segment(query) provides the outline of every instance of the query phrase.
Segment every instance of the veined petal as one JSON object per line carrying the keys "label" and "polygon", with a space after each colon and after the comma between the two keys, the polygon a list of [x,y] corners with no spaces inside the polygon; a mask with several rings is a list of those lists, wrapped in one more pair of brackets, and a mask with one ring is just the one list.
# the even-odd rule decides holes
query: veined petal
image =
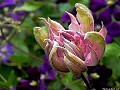
{"label": "veined petal", "polygon": [[99,60],[104,53],[105,49],[105,41],[103,37],[97,32],[88,32],[86,33],[84,38],[87,44],[91,46],[96,53],[98,58]]}
{"label": "veined petal", "polygon": [[76,15],[82,29],[81,33],[82,32],[85,33],[91,31],[95,30],[94,29],[94,22],[93,17],[90,10],[84,5],[79,3],[76,3],[75,5],[77,13],[77,15]]}
{"label": "veined petal", "polygon": [[80,26],[77,21],[75,17],[71,14],[67,12],[66,12],[69,16],[71,20],[71,23],[68,28],[70,29],[68,30],[75,30],[79,32],[81,32],[80,29],[81,29]]}
{"label": "veined petal", "polygon": [[68,60],[76,65],[76,66],[81,68],[82,72],[86,71],[87,69],[87,67],[85,65],[83,60],[82,60],[78,57],[73,54],[65,48],[63,48],[64,52],[65,55]]}
{"label": "veined petal", "polygon": [[107,31],[103,24],[103,21],[102,23],[102,27],[100,31],[99,32],[103,37],[105,40],[107,33]]}
{"label": "veined petal", "polygon": [[64,60],[64,61],[69,70],[74,76],[74,77],[79,78],[82,72],[83,72],[82,68],[76,65],[74,65],[76,64],[72,62],[67,59],[65,55]]}
{"label": "veined petal", "polygon": [[60,47],[59,49],[58,43],[55,41],[54,40],[54,44],[49,55],[49,60],[52,67],[61,72],[68,72],[69,71],[67,67],[64,62],[64,58],[63,51]]}
{"label": "veined petal", "polygon": [[55,33],[57,35],[58,35],[58,31],[63,30],[65,30],[63,26],[59,23],[50,19],[51,18],[48,18],[49,28],[51,28],[54,34]]}
{"label": "veined petal", "polygon": [[40,45],[44,50],[45,45],[46,47],[46,42],[44,40],[48,37],[48,33],[43,29],[39,27],[35,27],[34,30],[34,35],[36,40]]}
{"label": "veined petal", "polygon": [[95,52],[92,48],[91,46],[87,45],[89,50],[89,52],[85,60],[84,64],[87,66],[96,66],[98,62],[98,60],[97,56]]}
{"label": "veined petal", "polygon": [[[64,39],[63,44],[64,42],[64,46],[68,51],[71,47],[71,54],[74,50],[75,55],[82,59],[83,61],[84,59],[84,55],[80,47],[79,49],[75,44],[71,42],[66,39]],[[70,48],[69,49],[69,47],[70,47]]]}

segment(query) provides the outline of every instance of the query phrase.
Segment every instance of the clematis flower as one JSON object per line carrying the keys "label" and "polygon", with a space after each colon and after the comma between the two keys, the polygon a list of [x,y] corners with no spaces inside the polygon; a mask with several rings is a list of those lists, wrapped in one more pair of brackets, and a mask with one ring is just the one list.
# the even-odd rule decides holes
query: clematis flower
{"label": "clematis flower", "polygon": [[103,22],[104,23],[106,27],[108,32],[108,36],[106,38],[106,43],[110,43],[112,42],[112,38],[120,36],[120,22],[119,24],[120,19],[119,14],[120,16],[120,0],[98,0],[100,1],[94,0],[90,0],[89,6],[94,15],[95,15],[97,16],[93,19],[96,19],[95,22],[96,20],[95,24],[96,22],[98,25],[94,25],[98,27],[99,27],[99,25],[98,23],[100,23],[102,20]]}
{"label": "clematis flower", "polygon": [[44,50],[49,56],[49,61],[52,67],[61,72],[72,72],[75,77],[79,77],[81,73],[87,71],[87,66],[93,66],[97,65],[97,64],[104,53],[105,49],[105,38],[107,33],[106,30],[102,22],[102,27],[100,31],[98,32],[94,31],[94,21],[91,13],[89,9],[85,6],[79,3],[76,3],[75,5],[77,13],[76,16],[76,18],[71,14],[67,12],[66,12],[69,16],[71,20],[71,22],[69,26],[68,25],[68,30],[65,30],[64,27],[57,22],[52,20],[49,17],[47,22],[47,19],[41,18],[44,22],[46,26],[48,29],[49,33],[46,32],[46,31],[39,27],[35,27],[34,29],[34,33],[36,40],[41,46]]}

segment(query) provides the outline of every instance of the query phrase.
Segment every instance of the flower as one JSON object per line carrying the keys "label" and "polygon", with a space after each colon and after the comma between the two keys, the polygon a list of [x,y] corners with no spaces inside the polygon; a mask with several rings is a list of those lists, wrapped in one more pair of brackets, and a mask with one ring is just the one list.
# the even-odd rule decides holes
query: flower
{"label": "flower", "polygon": [[[0,62],[4,63],[9,62],[9,58],[13,53],[13,48],[11,44],[9,43],[8,43],[1,48],[0,49]],[[1,60],[2,60],[2,61],[1,62]]]}
{"label": "flower", "polygon": [[2,8],[10,6],[14,6],[16,2],[14,1],[16,0],[5,0],[1,3],[0,4],[0,8]]}
{"label": "flower", "polygon": [[54,21],[49,18],[47,22],[46,19],[42,18],[41,19],[45,21],[44,22],[49,31],[49,33],[46,32],[46,31],[39,27],[35,27],[34,29],[34,33],[36,40],[41,46],[44,50],[49,56],[49,61],[52,67],[61,72],[67,72],[71,71],[75,77],[79,77],[81,73],[81,72],[85,72],[87,70],[87,66],[93,66],[97,65],[105,50],[105,39],[107,32],[102,22],[102,27],[100,31],[98,32],[94,31],[94,21],[91,13],[89,9],[85,6],[79,3],[76,3],[75,5],[77,13],[77,21],[76,19],[73,15],[67,12],[66,12],[69,16],[71,20],[71,24],[68,26],[68,30],[65,30],[64,27],[55,21]]}
{"label": "flower", "polygon": [[[91,10],[94,12],[98,12],[98,15],[99,19],[103,21],[105,25],[109,23],[112,19],[112,14],[116,20],[120,20],[120,16],[119,18],[120,13],[120,9],[119,8],[120,4],[120,0],[102,0],[98,1],[94,0],[90,0],[90,5],[89,5]],[[102,10],[99,12],[97,11]]]}
{"label": "flower", "polygon": [[25,90],[23,89],[28,90],[46,90],[47,86],[48,86],[49,82],[55,78],[55,73],[53,69],[51,67],[48,62],[48,57],[49,56],[45,55],[43,63],[40,65],[40,68],[36,67],[26,67],[28,68],[24,70],[27,72],[28,76],[28,78],[25,78],[19,81],[16,87],[16,90]]}
{"label": "flower", "polygon": [[94,14],[96,15],[96,18],[93,19],[95,19],[95,23],[97,23],[97,28],[102,20],[103,22],[104,23],[106,27],[108,32],[108,36],[106,37],[106,41],[107,43],[111,43],[112,42],[112,38],[115,37],[119,36],[120,34],[120,22],[119,24],[120,19],[119,14],[120,16],[120,0],[102,0],[98,1],[94,0],[90,0],[89,6],[91,10],[93,13]]}
{"label": "flower", "polygon": [[[19,1],[13,0],[3,0],[1,3],[0,8],[4,8],[8,7],[10,8],[5,9],[4,11],[7,15],[6,16],[11,18],[16,21],[21,21],[23,17],[26,13],[26,12],[22,10],[14,12],[14,10],[12,10],[16,7],[20,7],[23,3],[27,1],[28,0],[22,0],[18,2]],[[11,6],[13,7],[9,7],[10,6]]]}
{"label": "flower", "polygon": [[108,80],[112,74],[112,70],[107,68],[103,65],[100,66],[99,64],[98,66],[90,67],[88,67],[88,80],[90,81],[92,88],[95,88],[97,90],[102,90],[102,88],[110,88],[110,87],[108,84],[107,86]]}

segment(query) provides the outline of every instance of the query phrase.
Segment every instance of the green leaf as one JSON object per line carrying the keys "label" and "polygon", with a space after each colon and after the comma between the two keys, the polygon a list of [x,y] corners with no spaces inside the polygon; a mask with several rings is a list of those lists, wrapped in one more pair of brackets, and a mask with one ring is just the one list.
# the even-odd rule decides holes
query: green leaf
{"label": "green leaf", "polygon": [[72,5],[74,5],[76,3],[81,2],[77,0],[68,0],[68,2]]}
{"label": "green leaf", "polygon": [[0,88],[5,88],[3,89],[8,90],[9,88],[9,84],[4,82],[0,81]]}
{"label": "green leaf", "polygon": [[120,76],[120,46],[119,45],[115,43],[110,43],[112,44],[108,44],[106,47],[106,50],[104,55],[102,59],[102,63],[109,68],[112,69],[114,75],[118,76],[119,78]]}
{"label": "green leaf", "polygon": [[113,38],[115,42],[119,45],[120,45],[120,35],[119,37],[115,37]]}
{"label": "green leaf", "polygon": [[[0,74],[4,76],[3,77],[7,80],[13,68],[13,67],[8,66],[4,65],[1,65],[0,70]],[[1,82],[1,78],[0,80]]]}
{"label": "green leaf", "polygon": [[61,11],[62,13],[66,11],[70,10],[71,6],[69,3],[63,3],[59,4],[60,13]]}
{"label": "green leaf", "polygon": [[17,7],[13,10],[16,11],[24,10],[30,12],[28,11],[33,11],[39,9],[41,7],[42,3],[43,2],[33,1],[27,1],[29,2],[25,2],[21,7]]}
{"label": "green leaf", "polygon": [[13,63],[18,64],[16,65],[20,65],[24,63],[28,63],[29,61],[28,57],[27,57],[23,55],[17,55],[15,54],[11,56],[10,59],[12,62]]}
{"label": "green leaf", "polygon": [[15,72],[12,70],[8,78],[8,83],[9,81],[10,85],[14,85],[17,84],[17,79],[15,75]]}
{"label": "green leaf", "polygon": [[62,78],[62,83],[66,86],[67,86],[71,83],[69,82],[72,82],[73,75],[70,73],[66,73],[68,74],[64,74]]}
{"label": "green leaf", "polygon": [[56,90],[56,86],[57,86],[57,90],[62,90],[62,83],[58,80],[54,80],[52,83],[51,81],[48,87],[48,90]]}
{"label": "green leaf", "polygon": [[81,83],[79,79],[77,80],[73,79],[73,75],[71,73],[67,73],[66,75],[65,73],[61,79],[62,83],[71,90],[85,90],[85,85],[84,87],[83,83]]}

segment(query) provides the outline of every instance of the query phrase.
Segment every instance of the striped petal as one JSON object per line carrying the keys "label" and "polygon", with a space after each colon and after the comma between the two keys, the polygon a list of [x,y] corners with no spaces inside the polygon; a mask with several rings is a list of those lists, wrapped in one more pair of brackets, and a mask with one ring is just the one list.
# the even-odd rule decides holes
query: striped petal
{"label": "striped petal", "polygon": [[82,32],[85,33],[91,31],[95,30],[94,29],[94,22],[93,17],[90,10],[84,5],[79,3],[76,3],[75,5],[77,13],[77,15],[76,15],[82,29],[81,33]]}
{"label": "striped petal", "polygon": [[103,37],[97,32],[88,32],[86,33],[84,38],[87,44],[91,46],[96,53],[96,54],[99,60],[104,53],[105,49],[105,41]]}

